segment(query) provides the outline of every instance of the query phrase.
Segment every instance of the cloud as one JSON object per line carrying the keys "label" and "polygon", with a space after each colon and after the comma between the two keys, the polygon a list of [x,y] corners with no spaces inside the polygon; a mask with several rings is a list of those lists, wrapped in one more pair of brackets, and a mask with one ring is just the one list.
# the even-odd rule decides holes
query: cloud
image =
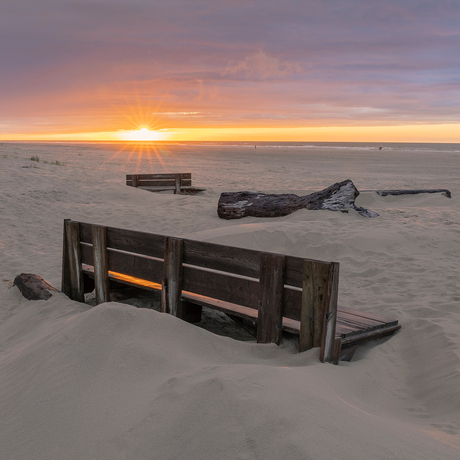
{"label": "cloud", "polygon": [[0,86],[2,93],[0,104],[0,135],[6,119],[25,120],[39,117],[80,126],[82,120],[113,119],[113,105],[122,106],[126,99],[139,99],[139,105],[162,100],[162,112],[181,113],[203,112],[208,123],[233,123],[237,120],[294,120],[298,122],[357,121],[402,120],[460,121],[460,93],[458,89],[460,34],[460,10],[456,1],[392,0],[373,2],[362,0],[170,0],[17,0],[0,0]]}
{"label": "cloud", "polygon": [[243,60],[236,62],[230,62],[223,73],[223,75],[229,75],[238,76],[243,78],[267,80],[268,79],[277,79],[288,76],[292,74],[301,72],[301,67],[299,63],[294,63],[282,60],[270,55],[262,50],[259,49],[256,53],[246,56]]}

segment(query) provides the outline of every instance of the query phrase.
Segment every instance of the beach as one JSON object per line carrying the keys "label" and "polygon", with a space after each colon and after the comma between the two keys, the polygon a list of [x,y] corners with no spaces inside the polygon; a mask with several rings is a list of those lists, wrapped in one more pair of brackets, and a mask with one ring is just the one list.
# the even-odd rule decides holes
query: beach
{"label": "beach", "polygon": [[[458,459],[460,455],[460,144],[292,144],[210,143],[204,144],[4,143],[0,144],[0,391],[1,422],[0,458],[7,460],[72,459],[294,459]],[[27,301],[12,282],[19,273],[35,273],[60,290],[63,219],[79,221],[340,263],[339,305],[399,320],[402,328],[393,335],[360,346],[351,361],[337,365],[319,363],[319,349],[298,353],[293,343],[259,344],[247,337],[241,341],[229,322],[223,325],[224,335],[142,306],[142,301],[104,303],[97,306],[72,301],[59,291],[47,301]],[[217,203],[222,192],[245,191],[307,195],[349,178],[361,192],[355,204],[379,213],[377,218],[364,218],[354,211],[342,212],[301,210],[284,217],[223,220],[217,216]],[[190,196],[148,192],[125,186],[126,173],[191,172],[193,184],[207,190]],[[449,188],[452,199],[439,193],[382,197],[372,190]]]}

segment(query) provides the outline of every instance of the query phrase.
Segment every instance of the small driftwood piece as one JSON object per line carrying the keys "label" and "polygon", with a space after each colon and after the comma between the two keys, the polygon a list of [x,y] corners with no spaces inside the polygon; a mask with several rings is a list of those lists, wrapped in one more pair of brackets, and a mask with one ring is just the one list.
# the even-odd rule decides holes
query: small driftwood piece
{"label": "small driftwood piece", "polygon": [[29,274],[23,273],[15,277],[14,285],[18,287],[24,297],[29,300],[48,300],[52,296],[52,292],[58,292],[58,290],[53,287],[39,276],[34,274]]}
{"label": "small driftwood piece", "polygon": [[381,196],[396,195],[408,195],[426,193],[440,193],[446,196],[446,197],[451,198],[451,192],[447,189],[416,189],[414,190],[377,190],[376,193]]}
{"label": "small driftwood piece", "polygon": [[218,204],[217,212],[219,217],[223,219],[239,219],[247,216],[260,217],[274,217],[285,216],[300,209],[319,210],[323,209],[346,212],[350,209],[354,209],[361,215],[365,217],[377,217],[378,213],[355,206],[355,199],[360,193],[350,179],[337,183],[321,191],[304,196],[299,196],[292,194],[264,194],[245,191],[241,192],[225,192],[221,194]]}

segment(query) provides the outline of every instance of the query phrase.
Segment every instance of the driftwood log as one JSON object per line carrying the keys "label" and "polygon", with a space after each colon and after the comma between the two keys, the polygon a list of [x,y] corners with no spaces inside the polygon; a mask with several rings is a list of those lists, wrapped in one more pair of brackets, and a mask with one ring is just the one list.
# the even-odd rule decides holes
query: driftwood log
{"label": "driftwood log", "polygon": [[39,276],[34,274],[29,274],[23,273],[15,277],[14,285],[18,287],[24,297],[29,300],[48,300],[52,296],[52,292],[58,292],[58,290],[53,287]]}
{"label": "driftwood log", "polygon": [[377,194],[382,196],[395,195],[408,195],[426,193],[440,193],[444,195],[449,198],[451,198],[451,192],[447,189],[416,189],[412,190],[377,190],[376,192]]}
{"label": "driftwood log", "polygon": [[346,212],[350,209],[354,209],[361,215],[365,217],[377,217],[378,213],[355,206],[355,199],[360,193],[350,179],[337,183],[321,191],[304,196],[299,196],[292,194],[264,194],[245,191],[241,192],[225,192],[221,194],[218,204],[217,212],[219,217],[223,219],[239,219],[247,216],[260,217],[274,217],[285,216],[300,209],[318,210],[323,209]]}

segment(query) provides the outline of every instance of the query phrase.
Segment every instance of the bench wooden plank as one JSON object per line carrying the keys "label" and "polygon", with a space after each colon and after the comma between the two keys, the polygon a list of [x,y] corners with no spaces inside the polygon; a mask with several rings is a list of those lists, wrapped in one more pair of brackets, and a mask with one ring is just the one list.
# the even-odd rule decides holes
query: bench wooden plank
{"label": "bench wooden plank", "polygon": [[[144,173],[142,174],[128,174],[127,173],[126,178],[130,180],[135,176],[137,176],[139,180],[160,179],[175,179],[175,178],[179,173],[154,173],[150,174]],[[180,173],[182,175],[183,179],[191,179],[191,173]]]}
{"label": "bench wooden plank", "polygon": [[[144,188],[149,187],[154,187],[175,186],[175,179],[174,178],[170,179],[158,179],[142,180],[138,180],[136,187]],[[192,186],[191,179],[187,179],[182,181],[182,186]],[[132,185],[134,181],[127,180],[126,185]]]}
{"label": "bench wooden plank", "polygon": [[342,346],[350,346],[351,344],[355,344],[362,343],[368,340],[383,337],[391,334],[397,330],[398,330],[402,327],[399,325],[395,325],[393,326],[388,326],[378,329],[370,331],[364,331],[341,339],[342,343]]}
{"label": "bench wooden plank", "polygon": [[258,281],[248,278],[233,276],[220,272],[209,270],[203,270],[184,264],[183,267],[183,290],[196,293],[207,297],[214,298],[228,302],[243,305],[254,309],[258,309],[260,296],[260,285]]}
{"label": "bench wooden plank", "polygon": [[[107,249],[108,265],[109,272],[110,271],[127,274],[139,279],[161,283],[164,276],[164,264],[162,259],[158,259],[151,257],[145,257],[135,254],[120,252],[109,248]],[[83,263],[94,266],[94,262],[92,246],[85,244],[81,244],[81,259]],[[129,267],[129,273],[126,272]]]}
{"label": "bench wooden plank", "polygon": [[251,250],[192,240],[184,239],[184,263],[199,267],[237,274],[258,279],[259,277],[260,251]]}
{"label": "bench wooden plank", "polygon": [[[109,280],[115,281],[133,287],[140,287],[143,289],[151,291],[162,291],[162,284],[149,281],[120,273],[109,271]],[[94,278],[94,267],[86,264],[82,264],[82,269],[84,273]]]}
{"label": "bench wooden plank", "polygon": [[[164,254],[164,242],[165,236],[161,235],[116,228],[110,227],[106,227],[107,239],[107,246],[110,248],[151,257],[163,258]],[[80,238],[82,243],[92,244],[92,225],[87,223],[80,223]]]}
{"label": "bench wooden plank", "polygon": [[377,321],[390,325],[394,325],[398,323],[398,321],[396,320],[391,320],[378,314],[370,313],[363,312],[348,308],[349,307],[340,306],[340,309],[344,312],[363,318],[371,318]]}

